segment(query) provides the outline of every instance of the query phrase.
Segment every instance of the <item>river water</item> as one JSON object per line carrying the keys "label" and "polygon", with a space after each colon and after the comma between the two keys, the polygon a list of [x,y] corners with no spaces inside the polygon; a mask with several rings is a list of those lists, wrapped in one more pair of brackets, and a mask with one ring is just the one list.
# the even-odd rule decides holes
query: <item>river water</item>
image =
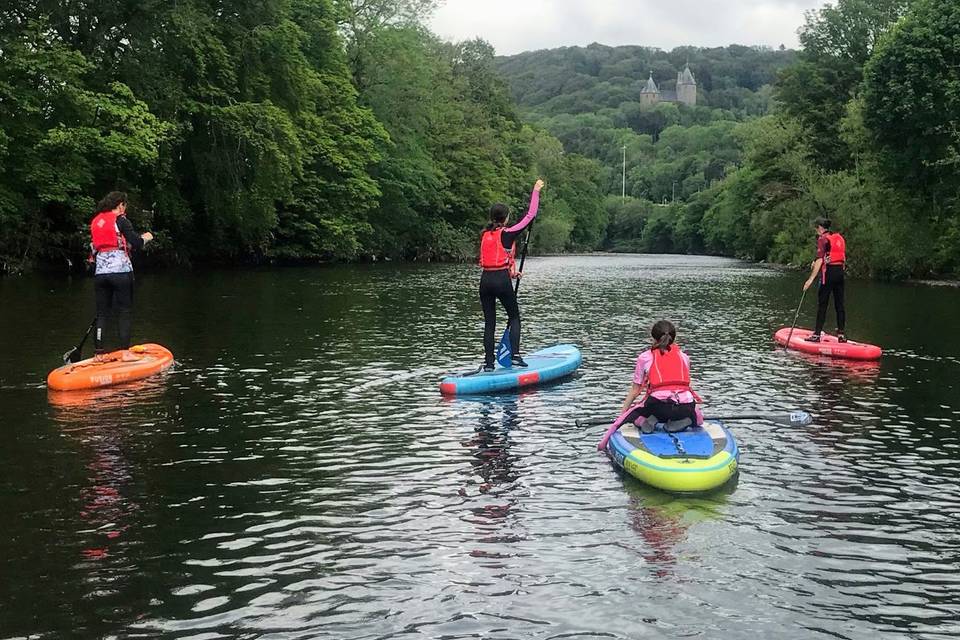
{"label": "river water", "polygon": [[[400,264],[140,275],[133,336],[170,346],[178,360],[171,372],[147,382],[81,396],[47,394],[43,377],[82,334],[92,314],[92,280],[33,276],[0,280],[3,309],[0,339],[0,639],[13,638],[570,638],[955,638],[960,631],[960,337],[955,329],[960,289],[848,281],[848,334],[886,347],[880,364],[847,364],[774,349],[772,332],[792,321],[803,277],[725,259],[673,256],[588,256],[529,259],[521,291],[526,350],[563,341],[580,345],[584,363],[573,379],[517,395],[449,400],[437,393],[442,373],[479,364],[481,326],[474,267]],[[577,428],[576,417],[613,414],[628,388],[632,365],[652,322],[663,317],[676,322],[708,415],[805,409],[817,418],[812,426],[794,429],[759,420],[728,422],[742,450],[740,477],[722,490],[704,497],[669,496],[622,475],[594,447],[604,427]],[[815,306],[809,295],[799,325],[810,326]]]}

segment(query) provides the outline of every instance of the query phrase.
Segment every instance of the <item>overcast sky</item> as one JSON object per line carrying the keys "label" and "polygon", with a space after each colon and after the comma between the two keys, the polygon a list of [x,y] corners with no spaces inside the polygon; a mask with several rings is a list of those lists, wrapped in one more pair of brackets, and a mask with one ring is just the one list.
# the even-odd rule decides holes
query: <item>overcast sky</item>
{"label": "overcast sky", "polygon": [[480,37],[491,43],[502,56],[529,50],[588,44],[595,42],[610,45],[632,44],[657,47],[668,50],[680,45],[717,46],[735,44],[798,47],[797,30],[803,23],[805,10],[822,6],[825,0],[445,0],[445,4],[436,12],[431,24],[432,30],[445,39],[458,40]]}

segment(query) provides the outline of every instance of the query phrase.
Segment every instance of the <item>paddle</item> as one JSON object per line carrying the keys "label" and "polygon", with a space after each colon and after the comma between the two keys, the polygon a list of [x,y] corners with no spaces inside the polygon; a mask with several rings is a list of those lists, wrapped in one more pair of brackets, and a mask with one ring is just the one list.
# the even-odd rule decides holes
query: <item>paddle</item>
{"label": "paddle", "polygon": [[[512,349],[510,344],[509,321],[506,327],[496,351],[497,362],[503,367],[507,368],[511,366],[512,362]],[[518,293],[521,277],[528,250],[532,228],[536,218],[533,219],[528,226],[523,246],[514,290],[515,297]]]}
{"label": "paddle", "polygon": [[89,326],[80,342],[77,346],[63,354],[63,362],[66,364],[79,362],[82,358],[81,356],[82,348],[97,322],[97,318],[95,317]]}
{"label": "paddle", "polygon": [[785,344],[784,345],[784,349],[787,349],[789,346],[791,338],[797,323],[798,318],[807,289],[803,289],[800,301],[797,308],[793,322]]}
{"label": "paddle", "polygon": [[[737,421],[749,419],[759,419],[768,420],[780,424],[788,426],[807,426],[813,422],[813,418],[807,411],[792,411],[788,415],[767,413],[729,415],[725,416],[709,416],[704,418],[705,420],[716,421]],[[610,417],[593,417],[575,420],[575,424],[580,427],[589,426],[593,426],[608,423]]]}
{"label": "paddle", "polygon": [[515,288],[515,297],[518,292],[521,278],[519,277],[522,273],[529,246],[533,225],[536,219],[535,217],[528,226],[523,248],[521,254],[520,264],[517,272],[518,276],[516,279]]}

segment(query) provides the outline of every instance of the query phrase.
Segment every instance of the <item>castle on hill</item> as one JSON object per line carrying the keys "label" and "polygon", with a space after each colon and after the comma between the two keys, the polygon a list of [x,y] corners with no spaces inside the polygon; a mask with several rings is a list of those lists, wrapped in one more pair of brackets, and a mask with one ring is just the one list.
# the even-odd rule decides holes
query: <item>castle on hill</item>
{"label": "castle on hill", "polygon": [[687,64],[682,72],[678,72],[676,87],[676,91],[661,91],[650,74],[648,81],[640,94],[640,105],[651,106],[663,102],[679,103],[695,107],[697,100],[697,83]]}

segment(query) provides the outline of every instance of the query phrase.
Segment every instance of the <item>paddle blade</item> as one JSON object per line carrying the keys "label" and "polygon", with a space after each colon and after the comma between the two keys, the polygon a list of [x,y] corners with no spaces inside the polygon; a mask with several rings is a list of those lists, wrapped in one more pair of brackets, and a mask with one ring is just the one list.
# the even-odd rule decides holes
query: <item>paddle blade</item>
{"label": "paddle blade", "polygon": [[711,421],[721,421],[725,422],[729,421],[762,420],[769,421],[780,425],[798,427],[807,426],[813,423],[813,417],[807,411],[797,410],[786,415],[782,414],[763,413],[753,414],[745,414],[721,416],[708,416],[704,419]]}
{"label": "paddle blade", "polygon": [[68,351],[63,354],[63,360],[64,364],[75,363],[79,362],[82,359],[80,350],[76,347],[75,347]]}
{"label": "paddle blade", "polygon": [[609,422],[609,417],[591,417],[589,418],[580,418],[575,420],[575,425],[579,427],[592,426],[600,425],[601,424],[605,424]]}
{"label": "paddle blade", "polygon": [[510,368],[512,365],[512,352],[510,344],[510,340],[509,325],[505,330],[497,349],[496,356],[497,361],[503,368]]}

